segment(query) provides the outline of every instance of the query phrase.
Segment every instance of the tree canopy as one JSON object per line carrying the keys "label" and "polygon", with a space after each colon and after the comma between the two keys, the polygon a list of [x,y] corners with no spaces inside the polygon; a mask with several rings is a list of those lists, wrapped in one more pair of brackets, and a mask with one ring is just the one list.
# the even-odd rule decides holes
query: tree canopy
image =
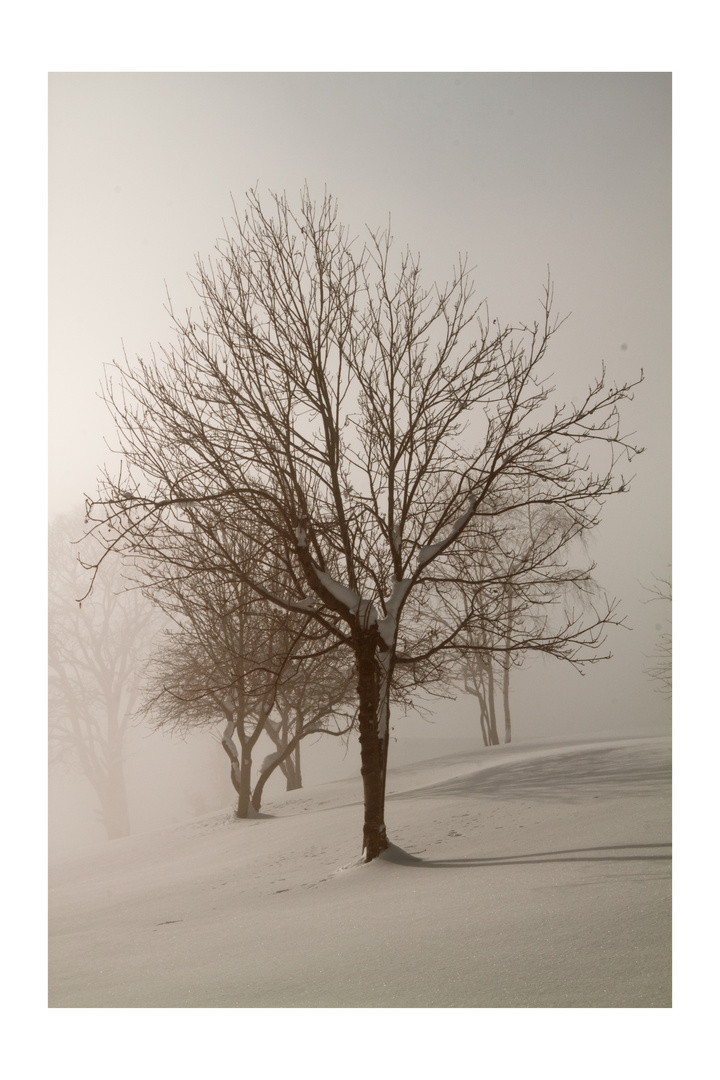
{"label": "tree canopy", "polygon": [[[443,657],[477,647],[477,635],[496,613],[491,642],[506,650],[537,649],[577,664],[592,661],[615,610],[612,602],[565,603],[560,586],[589,579],[590,567],[557,557],[598,524],[604,498],[627,489],[618,465],[639,451],[621,429],[619,406],[639,380],[610,386],[603,368],[591,385],[569,404],[560,402],[545,370],[548,350],[563,321],[554,315],[551,281],[543,289],[538,320],[501,326],[476,299],[467,260],[460,260],[444,286],[424,284],[419,259],[406,250],[397,255],[389,232],[369,232],[364,242],[350,236],[330,195],[316,203],[306,189],[295,212],[285,196],[271,196],[268,206],[252,191],[244,214],[237,213],[211,259],[196,265],[197,310],[171,314],[176,340],[148,357],[116,362],[108,373],[104,395],[117,426],[121,464],[116,474],[106,473],[87,513],[99,536],[133,560],[139,574],[171,565],[184,574],[223,573],[286,612],[302,615],[352,653],[357,671],[358,715],[365,799],[363,850],[370,860],[387,847],[384,798],[392,688],[442,670]],[[541,618],[504,620],[494,599],[511,588],[517,596],[553,595]],[[559,542],[510,542],[522,518],[541,509],[554,512]],[[236,557],[237,536],[254,545],[251,566]],[[189,533],[204,538],[202,555],[187,541]]]}

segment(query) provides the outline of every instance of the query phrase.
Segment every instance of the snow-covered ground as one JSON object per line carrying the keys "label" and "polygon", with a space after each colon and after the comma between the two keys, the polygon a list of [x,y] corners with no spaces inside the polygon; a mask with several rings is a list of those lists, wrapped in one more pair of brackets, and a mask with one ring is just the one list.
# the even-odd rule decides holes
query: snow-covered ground
{"label": "snow-covered ground", "polygon": [[387,816],[392,851],[370,865],[358,864],[362,814],[360,777],[334,781],[272,799],[257,819],[239,822],[228,809],[174,828],[119,841],[55,861],[50,868],[50,1006],[64,1008],[665,1008],[671,1005],[670,948],[670,741],[665,737],[618,739],[550,739],[484,750],[473,741],[410,740],[393,748]]}

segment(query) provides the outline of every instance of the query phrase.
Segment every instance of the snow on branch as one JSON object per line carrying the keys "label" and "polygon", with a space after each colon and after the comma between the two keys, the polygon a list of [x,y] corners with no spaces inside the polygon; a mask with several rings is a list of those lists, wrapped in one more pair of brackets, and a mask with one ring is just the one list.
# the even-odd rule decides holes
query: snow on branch
{"label": "snow on branch", "polygon": [[474,513],[479,500],[473,500],[470,506],[454,523],[451,527],[449,534],[442,540],[436,543],[424,547],[419,551],[415,572],[416,573],[426,565],[438,554],[448,546],[456,539]]}
{"label": "snow on branch", "polygon": [[294,602],[293,606],[293,610],[308,612],[314,612],[318,607],[318,602],[316,598],[312,596],[308,596],[299,601]]}
{"label": "snow on branch", "polygon": [[314,572],[321,584],[330,594],[334,599],[347,608],[349,613],[358,615],[361,622],[367,627],[379,624],[377,612],[371,601],[364,599],[357,593],[337,581],[324,571],[314,568]]}

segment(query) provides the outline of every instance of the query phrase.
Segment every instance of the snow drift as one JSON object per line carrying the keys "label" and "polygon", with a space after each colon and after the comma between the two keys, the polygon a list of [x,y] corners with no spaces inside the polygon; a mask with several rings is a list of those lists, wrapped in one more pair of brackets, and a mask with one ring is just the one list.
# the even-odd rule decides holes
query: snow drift
{"label": "snow drift", "polygon": [[389,774],[388,820],[392,847],[370,865],[356,861],[363,823],[360,777],[293,792],[270,803],[259,818],[241,821],[224,811],[169,830],[118,841],[57,862],[50,869],[50,1007],[271,1007],[339,1008],[670,1007],[670,746],[667,737],[602,740],[538,740],[530,745],[444,751],[442,742],[424,739],[426,760],[397,759]]}

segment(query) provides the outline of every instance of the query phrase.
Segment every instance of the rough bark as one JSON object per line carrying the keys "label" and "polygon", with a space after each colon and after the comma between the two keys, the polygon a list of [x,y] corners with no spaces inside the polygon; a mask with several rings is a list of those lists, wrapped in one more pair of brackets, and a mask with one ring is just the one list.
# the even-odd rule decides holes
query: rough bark
{"label": "rough bark", "polygon": [[388,848],[389,844],[384,818],[388,733],[386,729],[381,737],[379,726],[379,681],[374,642],[361,642],[356,652],[358,675],[359,712],[358,717],[364,799],[363,856],[366,862],[371,861]]}

